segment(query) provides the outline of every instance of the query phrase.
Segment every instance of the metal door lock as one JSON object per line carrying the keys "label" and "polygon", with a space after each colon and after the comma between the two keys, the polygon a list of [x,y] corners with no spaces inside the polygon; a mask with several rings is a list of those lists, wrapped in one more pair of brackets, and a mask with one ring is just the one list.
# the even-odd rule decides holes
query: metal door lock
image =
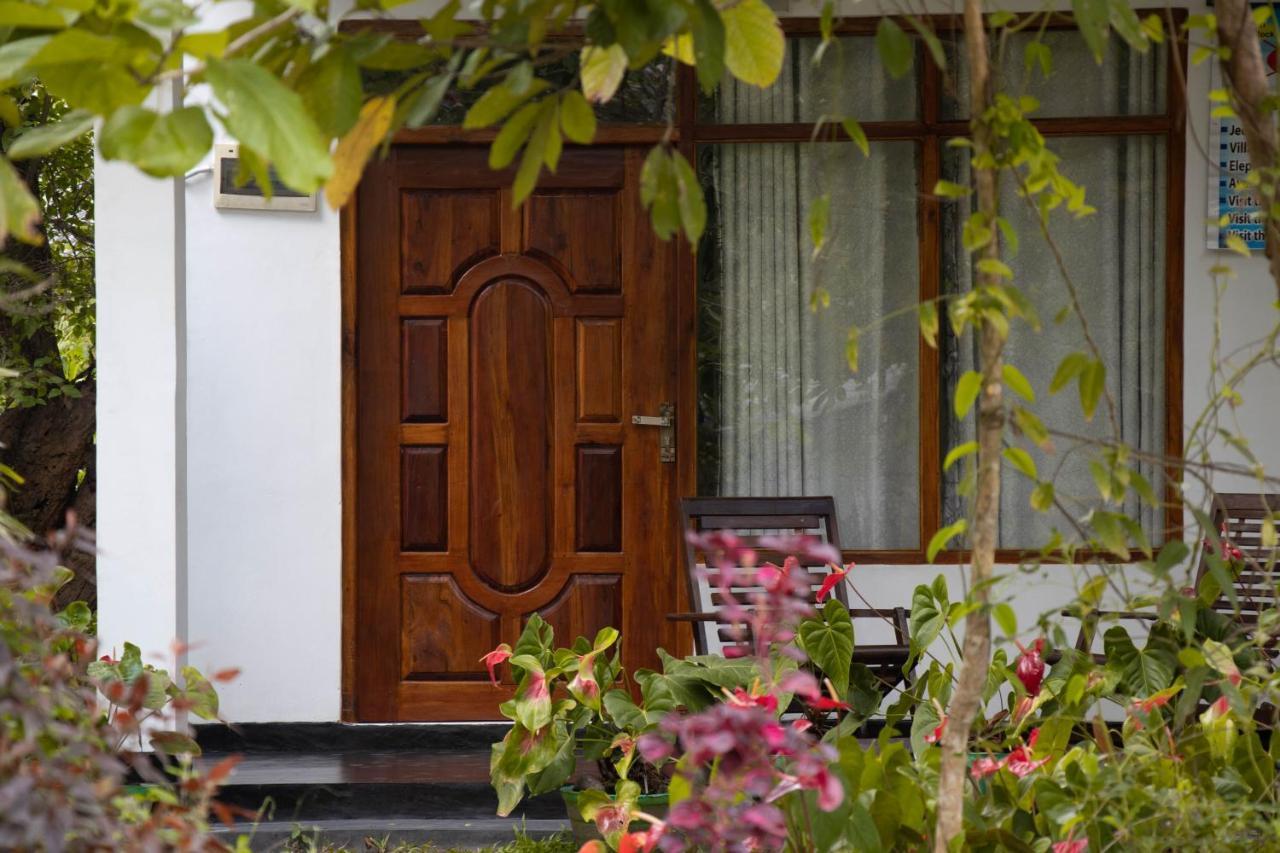
{"label": "metal door lock", "polygon": [[675,428],[675,409],[674,404],[667,402],[659,404],[659,415],[655,416],[643,415],[633,415],[631,420],[633,425],[655,427],[659,428],[659,461],[665,463],[671,463],[676,461]]}

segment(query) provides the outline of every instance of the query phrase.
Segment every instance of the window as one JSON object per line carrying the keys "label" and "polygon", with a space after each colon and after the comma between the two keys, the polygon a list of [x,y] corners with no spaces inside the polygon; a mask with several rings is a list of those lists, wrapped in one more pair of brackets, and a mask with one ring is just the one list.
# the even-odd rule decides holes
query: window
{"label": "window", "polygon": [[[812,60],[820,42],[808,23],[790,25],[787,68],[774,88],[762,91],[729,82],[713,97],[701,97],[690,132],[708,203],[708,227],[697,255],[697,493],[729,495],[832,494],[836,499],[843,547],[868,559],[917,562],[932,531],[967,511],[960,490],[961,466],[942,472],[944,453],[974,434],[972,418],[957,422],[950,402],[955,381],[975,360],[972,340],[943,333],[936,351],[920,343],[914,305],[968,287],[972,262],[959,243],[969,201],[943,202],[928,194],[939,178],[967,182],[968,154],[946,142],[967,132],[964,68],[955,69],[952,88],[918,46],[915,72],[898,81],[886,77],[876,56],[869,19],[834,41],[816,67]],[[1074,30],[1049,31],[1055,77],[1078,85],[1029,86],[1043,104],[1034,115],[1069,176],[1084,186],[1098,214],[1080,221],[1056,216],[1051,229],[1094,336],[1108,360],[1108,387],[1125,441],[1157,455],[1176,451],[1180,432],[1180,331],[1168,306],[1180,299],[1180,253],[1182,128],[1167,96],[1174,67],[1163,49],[1139,56],[1112,39],[1109,60],[1097,66]],[[1045,323],[1041,333],[1014,330],[1006,351],[1041,393],[1033,407],[1046,422],[1092,437],[1110,433],[1107,412],[1084,424],[1075,395],[1044,393],[1061,356],[1083,347],[1082,329],[1076,321],[1052,322],[1067,300],[1062,275],[1024,202],[1006,185],[1003,206],[1022,238],[1014,272]],[[1001,546],[1006,556],[1045,543],[1050,527],[1065,528],[1064,518],[1031,510],[1029,480],[1008,470],[1003,490]],[[1059,494],[1078,516],[1097,492],[1081,451],[1060,440],[1054,454],[1034,453],[1043,476],[1051,471]],[[806,219],[810,201],[830,190],[828,245],[814,258]],[[814,133],[821,117],[857,117],[872,140],[867,158],[830,125]],[[1135,500],[1127,509],[1140,514],[1150,538],[1157,542],[1173,514],[1141,509]],[[849,328],[860,327],[860,371],[850,374],[843,356]],[[1002,72],[1022,79],[1022,35],[1011,38]],[[1158,490],[1162,485],[1158,468],[1138,467]]]}

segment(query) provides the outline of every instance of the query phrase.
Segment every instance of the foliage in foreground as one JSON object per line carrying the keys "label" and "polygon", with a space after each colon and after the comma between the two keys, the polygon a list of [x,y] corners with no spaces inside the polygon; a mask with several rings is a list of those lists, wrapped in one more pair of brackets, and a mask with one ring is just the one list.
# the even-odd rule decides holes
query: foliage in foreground
{"label": "foliage in foreground", "polygon": [[[159,728],[180,709],[205,717],[216,717],[217,696],[210,682],[195,669],[185,668],[176,681],[163,671],[143,664],[137,649],[129,646],[120,660],[97,659],[96,641],[85,632],[92,614],[82,602],[55,614],[49,603],[70,572],[59,565],[66,551],[86,545],[74,530],[36,546],[24,542],[8,517],[0,515],[0,645],[0,804],[0,849],[62,849],[189,850],[224,849],[210,833],[209,814],[231,822],[235,813],[213,799],[218,784],[229,775],[235,764],[231,759],[204,773],[197,772],[187,757],[198,748],[184,733]],[[144,724],[161,759],[158,765],[147,757],[123,750],[129,742],[141,743]],[[143,793],[131,793],[124,787],[131,774],[150,785]]]}
{"label": "foliage in foreground", "polygon": [[[1173,585],[1149,602],[1149,628],[1136,638],[1119,623],[1104,631],[1105,662],[1070,648],[1050,625],[1010,663],[999,654],[987,674],[982,709],[972,738],[964,815],[963,849],[982,851],[1174,850],[1200,848],[1210,839],[1223,850],[1275,849],[1280,843],[1280,792],[1276,777],[1280,739],[1270,737],[1280,697],[1280,677],[1273,668],[1270,644],[1280,630],[1280,615],[1271,613],[1252,631],[1213,607],[1224,591],[1209,571],[1195,590]],[[663,818],[644,813],[620,784],[612,797],[582,809],[613,850],[921,850],[933,846],[940,741],[949,723],[945,710],[954,687],[953,666],[932,658],[926,650],[964,616],[964,602],[951,602],[943,579],[917,589],[911,622],[915,680],[877,687],[887,695],[886,727],[866,745],[856,736],[881,697],[868,701],[869,674],[852,664],[855,639],[847,608],[837,600],[812,608],[808,575],[795,562],[753,570],[754,554],[731,536],[714,534],[696,541],[715,565],[730,612],[756,642],[749,686],[722,690],[721,701],[705,708],[686,706],[670,691],[668,707],[638,739],[639,754],[654,764],[673,763],[669,813]],[[1206,543],[1212,560],[1231,576],[1257,569],[1225,537]],[[1179,541],[1141,567],[1159,575],[1186,553]],[[795,711],[804,706],[833,714],[825,734]],[[734,602],[731,586],[750,587],[753,579],[762,591],[749,602]],[[536,678],[525,668],[514,702],[526,702]],[[1062,651],[1051,668],[1044,658],[1047,637]],[[1086,596],[1075,604],[1098,617],[1097,601]],[[626,829],[636,818],[650,825],[639,833]],[[811,544],[797,538],[786,550],[803,550]],[[834,677],[854,673],[837,692]],[[555,701],[571,709],[576,700],[564,695]],[[842,578],[852,569],[832,566],[833,575]],[[1121,712],[1104,720],[1103,707]],[[1002,618],[1013,637],[1018,627]]]}

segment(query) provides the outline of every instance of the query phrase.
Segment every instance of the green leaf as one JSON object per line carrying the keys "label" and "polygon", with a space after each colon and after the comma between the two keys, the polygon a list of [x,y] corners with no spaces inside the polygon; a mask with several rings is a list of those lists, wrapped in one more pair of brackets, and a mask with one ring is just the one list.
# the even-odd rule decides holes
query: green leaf
{"label": "green leaf", "polygon": [[94,115],[86,110],[77,109],[67,113],[58,121],[50,124],[40,125],[23,130],[9,146],[7,153],[11,160],[20,160],[43,155],[71,142],[93,129]]}
{"label": "green leaf", "polygon": [[858,371],[859,359],[859,353],[860,331],[858,327],[851,325],[846,336],[845,354],[847,362],[851,372],[855,373]]}
{"label": "green leaf", "polygon": [[1017,617],[1011,605],[1006,602],[999,602],[993,606],[992,614],[996,622],[1007,638],[1011,638],[1015,637],[1017,633]]}
{"label": "green leaf", "polygon": [[513,91],[506,81],[494,86],[485,92],[467,112],[463,121],[463,129],[478,129],[488,127],[504,119],[520,106],[548,88],[549,84],[544,80],[538,78],[533,80],[520,92]]}
{"label": "green leaf", "polygon": [[935,195],[944,198],[960,198],[967,197],[971,192],[971,188],[946,180],[938,180],[933,191]]}
{"label": "green leaf", "polygon": [[1072,7],[1077,27],[1097,62],[1101,64],[1103,58],[1105,41],[1109,27],[1110,13],[1108,7],[1108,0],[1072,0]]}
{"label": "green leaf", "polygon": [[1139,651],[1123,627],[1118,625],[1109,629],[1104,636],[1104,652],[1107,659],[1106,668],[1119,673],[1130,695],[1146,697],[1165,689],[1172,683],[1177,663],[1178,644],[1163,631],[1153,629],[1144,648]]}
{"label": "green leaf", "polygon": [[827,227],[829,220],[830,203],[831,199],[829,193],[825,193],[811,201],[808,219],[811,239],[814,245],[815,252],[821,249],[825,241]]}
{"label": "green leaf", "polygon": [[347,133],[357,121],[363,97],[360,70],[350,51],[340,46],[335,46],[323,57],[307,69],[298,80],[297,90],[308,113],[314,117],[321,132],[328,137],[340,137]]}
{"label": "green leaf", "polygon": [[680,228],[681,218],[677,198],[677,190],[672,160],[663,145],[656,145],[649,153],[642,168],[640,190],[642,205],[650,210],[652,225],[657,236],[664,241]]}
{"label": "green leaf", "polygon": [[343,206],[353,194],[368,161],[374,150],[387,136],[394,118],[396,105],[394,98],[387,96],[377,96],[367,101],[361,109],[357,122],[339,141],[332,154],[333,170],[325,185],[325,196],[330,207],[335,210]]}
{"label": "green leaf", "polygon": [[1105,366],[1101,361],[1090,360],[1080,373],[1078,381],[1081,407],[1086,420],[1091,420],[1104,389],[1106,372]]}
{"label": "green leaf", "polygon": [[1002,369],[1002,374],[1005,384],[1030,403],[1035,401],[1035,393],[1030,383],[1022,372],[1011,364],[1005,363]]}
{"label": "green leaf", "polygon": [[183,683],[180,694],[186,702],[190,711],[202,719],[212,721],[218,719],[219,701],[217,693],[213,686],[198,669],[192,666],[184,666],[180,672]]}
{"label": "green leaf", "polygon": [[922,653],[929,648],[939,635],[945,623],[946,618],[945,607],[940,607],[932,589],[928,585],[920,584],[914,589],[909,620],[910,642],[916,654]]}
{"label": "green leaf", "polygon": [[763,88],[772,85],[782,69],[785,49],[785,39],[779,22],[775,14],[763,0],[741,0],[721,12],[724,28],[725,50],[725,65],[733,76],[746,83]]}
{"label": "green leaf", "polygon": [[690,10],[689,22],[698,81],[704,92],[711,93],[719,83],[724,73],[727,47],[725,23],[710,0],[694,0]]}
{"label": "green leaf", "polygon": [[518,152],[528,139],[541,112],[540,103],[530,103],[523,106],[505,122],[491,145],[488,160],[489,168],[496,170],[503,169],[510,165]]}
{"label": "green leaf", "polygon": [[565,137],[578,144],[589,144],[595,136],[597,123],[593,108],[582,93],[575,89],[565,90],[561,97],[560,120]]}
{"label": "green leaf", "polygon": [[1002,450],[1002,456],[1016,469],[1033,481],[1038,479],[1037,469],[1034,461],[1026,450],[1016,447],[1007,447]]}
{"label": "green leaf", "polygon": [[274,166],[282,182],[300,192],[315,192],[332,171],[325,140],[306,110],[299,95],[289,89],[267,70],[248,60],[234,59],[222,61],[210,59],[207,68],[207,76],[215,94],[227,110],[225,121],[227,128],[239,141],[264,157]]}
{"label": "green leaf", "polygon": [[1095,509],[1089,516],[1089,523],[1096,533],[1100,542],[1106,550],[1119,559],[1129,559],[1129,553],[1127,531],[1122,518],[1116,514]]}
{"label": "green leaf", "polygon": [[124,160],[132,163],[145,173],[158,177],[182,175],[205,156],[213,142],[213,133],[202,108],[186,107],[167,113],[157,113],[141,107],[123,107],[106,120],[99,135],[99,145],[103,158],[110,160]]}
{"label": "green leaf", "polygon": [[705,227],[707,214],[706,206],[701,185],[693,168],[679,151],[675,150],[672,154],[678,206],[681,222],[687,239],[691,245],[696,245]]}
{"label": "green leaf", "polygon": [[557,112],[554,99],[549,99],[539,103],[537,116],[513,183],[513,206],[518,206],[531,194],[543,166],[550,159],[558,158],[560,141]]}
{"label": "green leaf", "polygon": [[876,31],[876,45],[883,64],[892,78],[900,78],[910,72],[914,64],[914,50],[911,40],[896,22],[892,18],[882,17]]}
{"label": "green leaf", "polygon": [[954,395],[954,410],[957,418],[962,419],[966,417],[976,401],[982,385],[983,378],[981,374],[972,370],[964,372],[958,381]]}
{"label": "green leaf", "polygon": [[1055,489],[1052,483],[1048,482],[1040,482],[1033,490],[1029,500],[1031,507],[1040,512],[1046,512],[1054,505],[1055,495]]}
{"label": "green leaf", "polygon": [[532,732],[538,732],[552,721],[552,704],[547,675],[539,661],[531,655],[516,655],[509,660],[511,665],[524,671],[514,698],[515,717],[517,722]]}
{"label": "green leaf", "polygon": [[96,34],[85,29],[75,28],[66,30],[52,37],[29,59],[28,68],[37,74],[50,91],[67,101],[73,107],[83,108],[100,115],[107,115],[122,106],[139,104],[145,99],[151,87],[141,82],[130,62],[141,52],[121,37]]}
{"label": "green leaf", "polygon": [[969,441],[961,444],[949,451],[944,460],[944,471],[948,470],[954,463],[967,456],[976,453],[978,449],[978,445],[976,441]]}
{"label": "green leaf", "polygon": [[846,118],[841,121],[841,125],[845,132],[859,149],[864,157],[869,157],[869,144],[867,136],[860,123],[851,118]]}
{"label": "green leaf", "polygon": [[947,66],[946,55],[940,40],[930,27],[914,16],[906,16],[907,22],[918,34],[926,46],[935,65],[941,70],[945,70]]}
{"label": "green leaf", "polygon": [[1056,393],[1081,374],[1090,361],[1087,355],[1081,352],[1073,352],[1062,359],[1050,383],[1049,389],[1051,394]]}
{"label": "green leaf", "polygon": [[825,603],[820,612],[821,618],[809,618],[800,623],[798,631],[801,644],[809,659],[820,668],[825,676],[830,679],[838,695],[843,697],[848,690],[850,670],[854,646],[854,627],[847,607],[839,599],[832,598]]}
{"label": "green leaf", "polygon": [[929,346],[936,349],[937,345],[937,336],[939,329],[939,319],[937,305],[935,301],[927,301],[919,304],[917,308],[918,318],[921,334]]}
{"label": "green leaf", "polygon": [[71,9],[40,5],[33,2],[23,2],[19,0],[0,0],[0,27],[20,29],[62,29],[74,22],[77,16]]}
{"label": "green leaf", "polygon": [[963,533],[967,528],[967,522],[964,518],[954,523],[938,530],[931,538],[927,547],[927,559],[931,564],[937,555],[947,544],[951,539]]}
{"label": "green leaf", "polygon": [[42,238],[36,226],[40,218],[39,204],[8,158],[0,158],[0,246],[12,235],[23,241],[34,244],[41,242]]}
{"label": "green leaf", "polygon": [[566,731],[562,724],[557,724],[553,729],[553,742],[555,746],[555,753],[550,762],[540,770],[533,773],[526,779],[530,795],[535,796],[557,790],[569,781],[576,766],[576,757],[577,741],[573,734]]}

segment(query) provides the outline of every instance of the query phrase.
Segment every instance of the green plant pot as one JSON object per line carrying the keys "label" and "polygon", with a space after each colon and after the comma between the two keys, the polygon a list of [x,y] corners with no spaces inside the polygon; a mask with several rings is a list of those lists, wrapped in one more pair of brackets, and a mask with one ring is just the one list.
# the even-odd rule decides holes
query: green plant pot
{"label": "green plant pot", "polygon": [[[575,843],[581,845],[593,840],[603,840],[594,823],[583,819],[578,806],[579,790],[570,785],[561,787],[560,792],[564,801],[570,822]],[[668,792],[641,794],[638,799],[638,807],[641,811],[659,818],[665,817],[668,807]],[[643,821],[633,821],[629,827],[629,831],[640,831],[646,829],[648,825]]]}

